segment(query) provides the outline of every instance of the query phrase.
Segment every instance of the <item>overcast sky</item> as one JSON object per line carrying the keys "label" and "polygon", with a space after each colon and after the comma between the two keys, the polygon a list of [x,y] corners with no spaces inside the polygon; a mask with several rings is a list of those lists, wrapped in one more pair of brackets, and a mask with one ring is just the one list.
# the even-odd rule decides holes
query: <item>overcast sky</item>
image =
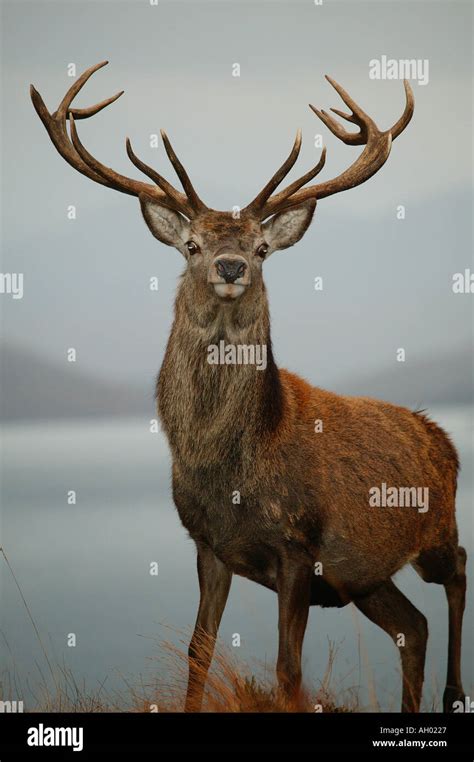
{"label": "overcast sky", "polygon": [[[76,106],[86,106],[125,88],[125,95],[105,111],[78,126],[83,143],[106,164],[137,178],[138,174],[125,155],[124,140],[129,135],[138,154],[176,183],[163,150],[149,148],[149,136],[164,126],[203,199],[215,209],[247,204],[289,152],[297,127],[303,128],[303,149],[290,180],[310,168],[320,156],[313,137],[321,132],[329,151],[323,178],[334,176],[352,162],[360,149],[340,144],[309,110],[308,105],[344,107],[323,76],[328,72],[346,88],[383,129],[395,122],[403,111],[404,95],[401,81],[369,79],[369,60],[382,57],[429,60],[429,84],[413,83],[416,105],[414,120],[394,144],[389,161],[374,179],[354,190],[320,201],[311,229],[295,248],[275,254],[265,266],[278,362],[322,385],[392,365],[397,347],[406,347],[408,361],[469,346],[472,339],[472,296],[451,293],[452,274],[473,266],[470,219],[472,198],[471,4],[444,2],[315,2],[183,2],[160,0],[156,7],[145,0],[130,2],[3,2],[2,78],[3,144],[3,272],[24,272],[24,299],[2,296],[4,339],[38,350],[46,358],[64,361],[66,347],[76,347],[81,368],[103,377],[136,380],[152,375],[160,366],[171,321],[175,284],[184,264],[179,253],[153,239],[140,217],[138,201],[84,179],[58,156],[29,100],[28,87],[33,82],[53,112],[71,82],[66,66],[75,62],[78,72],[103,59],[111,64],[96,74],[78,98]],[[159,293],[149,292],[148,281],[153,274],[160,278]],[[314,292],[314,277],[323,276],[324,292]],[[406,205],[406,220],[396,220],[397,205]],[[69,204],[77,207],[77,220],[66,219]],[[232,64],[240,63],[241,77],[232,77]]]}

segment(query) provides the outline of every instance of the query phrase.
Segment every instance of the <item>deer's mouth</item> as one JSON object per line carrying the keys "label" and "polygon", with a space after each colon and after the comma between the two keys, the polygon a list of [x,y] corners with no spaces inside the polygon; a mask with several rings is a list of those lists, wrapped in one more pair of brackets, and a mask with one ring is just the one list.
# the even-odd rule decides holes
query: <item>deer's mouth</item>
{"label": "deer's mouth", "polygon": [[219,283],[212,283],[215,292],[217,296],[223,300],[232,300],[237,298],[241,296],[246,289],[246,285],[242,284],[234,283],[228,283],[223,282]]}

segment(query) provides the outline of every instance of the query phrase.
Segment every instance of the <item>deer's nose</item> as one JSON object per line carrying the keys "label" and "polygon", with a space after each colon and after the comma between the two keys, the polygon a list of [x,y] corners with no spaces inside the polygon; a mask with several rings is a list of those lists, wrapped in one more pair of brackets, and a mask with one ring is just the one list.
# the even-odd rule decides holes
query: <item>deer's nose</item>
{"label": "deer's nose", "polygon": [[221,258],[217,260],[215,265],[217,274],[224,279],[226,283],[234,283],[239,278],[243,277],[247,267],[246,263],[241,260]]}

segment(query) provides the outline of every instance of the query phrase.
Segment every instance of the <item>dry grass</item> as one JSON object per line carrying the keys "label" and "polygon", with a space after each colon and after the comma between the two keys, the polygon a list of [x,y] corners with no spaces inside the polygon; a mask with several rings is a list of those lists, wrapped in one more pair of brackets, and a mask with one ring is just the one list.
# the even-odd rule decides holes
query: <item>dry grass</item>
{"label": "dry grass", "polygon": [[[33,691],[30,685],[22,686],[17,674],[6,673],[0,681],[0,699],[8,700],[14,697],[27,695],[24,686],[33,698],[32,706],[25,706],[25,711],[92,713],[117,712],[153,712],[166,713],[183,711],[187,679],[187,639],[181,636],[180,646],[170,642],[159,643],[160,655],[158,672],[167,676],[156,678],[152,684],[134,684],[121,675],[122,689],[108,690],[105,679],[96,690],[87,689],[84,681],[78,681],[70,668],[64,665],[51,666],[53,675],[46,677],[38,664],[39,680]],[[218,643],[207,679],[202,711],[217,713],[326,712],[350,712],[359,711],[357,696],[349,691],[345,701],[337,700],[331,687],[333,665],[337,650],[330,644],[330,654],[325,675],[318,690],[312,692],[304,688],[297,699],[290,701],[278,688],[274,679],[267,676],[267,669],[251,670],[246,664],[242,665],[229,650]],[[203,651],[209,646],[203,642]]]}
{"label": "dry grass", "polygon": [[[318,690],[312,692],[306,688],[302,689],[297,699],[289,700],[277,687],[273,668],[271,678],[266,667],[259,666],[253,668],[237,660],[230,649],[218,643],[214,652],[211,668],[207,676],[205,693],[202,711],[218,713],[227,712],[237,713],[298,712],[339,712],[358,711],[356,697],[349,694],[345,702],[336,700],[331,685],[336,649],[330,645],[329,659],[325,675]],[[187,679],[188,661],[186,644],[189,639],[183,638],[179,647],[169,642],[161,643],[162,658],[166,663],[166,674],[172,676],[172,680],[162,681],[154,685],[158,712],[182,711]],[[203,654],[210,648],[209,643],[203,634],[199,648]],[[201,675],[205,677],[205,669]]]}

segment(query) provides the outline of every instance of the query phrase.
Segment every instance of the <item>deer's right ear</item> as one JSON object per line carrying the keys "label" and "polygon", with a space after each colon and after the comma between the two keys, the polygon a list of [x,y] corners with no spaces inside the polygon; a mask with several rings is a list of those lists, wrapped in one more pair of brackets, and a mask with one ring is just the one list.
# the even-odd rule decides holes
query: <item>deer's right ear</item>
{"label": "deer's right ear", "polygon": [[183,253],[184,244],[188,241],[190,228],[189,223],[184,216],[152,199],[146,193],[141,193],[139,197],[142,213],[148,227],[155,238],[167,245],[173,246]]}

